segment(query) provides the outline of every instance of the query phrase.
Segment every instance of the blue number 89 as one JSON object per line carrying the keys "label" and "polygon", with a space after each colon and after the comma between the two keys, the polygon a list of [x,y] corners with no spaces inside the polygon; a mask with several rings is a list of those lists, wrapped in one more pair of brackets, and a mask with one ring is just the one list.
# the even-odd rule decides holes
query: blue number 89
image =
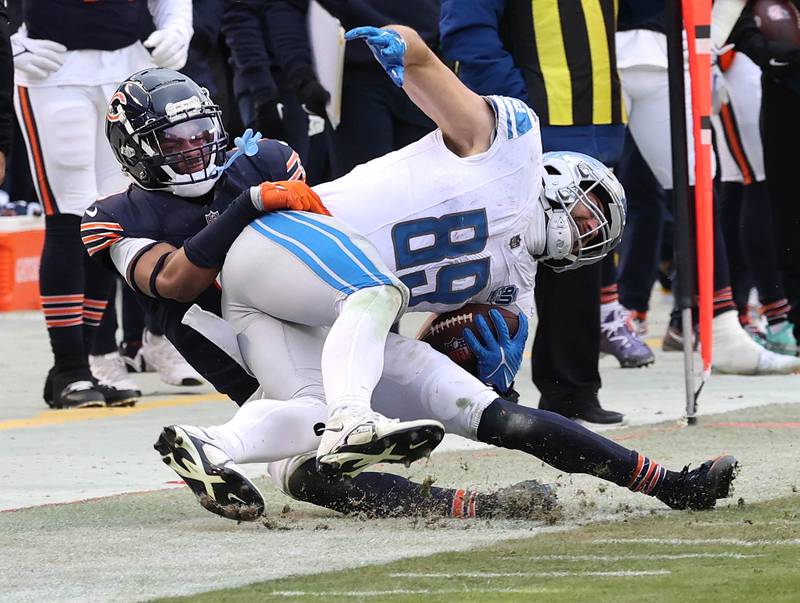
{"label": "blue number 89", "polygon": [[[481,252],[486,247],[488,236],[488,222],[485,210],[481,209],[445,215],[439,218],[426,218],[404,222],[395,225],[391,231],[397,269],[402,270]],[[399,278],[411,291],[410,308],[422,302],[452,305],[464,303],[487,286],[490,274],[490,258],[482,258],[469,261],[445,265],[438,269],[435,276],[435,290],[415,296],[414,289],[429,283],[424,269],[403,275]],[[466,286],[455,288],[458,283]]]}

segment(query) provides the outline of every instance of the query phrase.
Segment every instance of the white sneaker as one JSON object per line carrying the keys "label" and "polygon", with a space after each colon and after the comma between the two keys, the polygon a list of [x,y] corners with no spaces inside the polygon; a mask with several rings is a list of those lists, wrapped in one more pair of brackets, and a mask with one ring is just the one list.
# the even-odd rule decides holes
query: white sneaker
{"label": "white sneaker", "polygon": [[144,362],[147,366],[155,369],[164,383],[177,386],[194,386],[203,384],[203,378],[190,366],[173,345],[165,336],[156,335],[144,330],[141,352]]}
{"label": "white sneaker", "polygon": [[713,368],[717,371],[725,373],[750,375],[788,374],[800,372],[800,358],[777,354],[766,349],[754,341],[741,326],[735,311],[730,311],[713,318]]}
{"label": "white sneaker", "polygon": [[366,414],[338,414],[328,420],[317,451],[317,461],[320,471],[330,474],[356,475],[370,465],[382,462],[409,464],[423,457],[427,457],[441,441],[444,435],[444,427],[438,421],[432,420],[401,421],[388,419],[379,414],[370,411]]}
{"label": "white sneaker", "polygon": [[93,377],[97,380],[100,390],[105,396],[107,406],[133,406],[142,394],[138,386],[128,375],[126,364],[118,352],[113,352],[103,355],[89,355],[89,361],[90,369]]}
{"label": "white sneaker", "polygon": [[264,512],[265,504],[262,494],[224,451],[214,443],[214,438],[201,428],[185,425],[173,425],[164,428],[154,446],[164,462],[178,474],[190,488],[204,508],[223,517],[239,521],[254,521]]}

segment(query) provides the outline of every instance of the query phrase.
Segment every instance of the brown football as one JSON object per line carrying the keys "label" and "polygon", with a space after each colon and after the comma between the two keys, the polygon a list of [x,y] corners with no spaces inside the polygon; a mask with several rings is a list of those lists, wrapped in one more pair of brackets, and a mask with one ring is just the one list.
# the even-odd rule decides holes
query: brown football
{"label": "brown football", "polygon": [[768,40],[781,41],[800,46],[800,12],[790,0],[756,0],[753,4],[753,14],[756,25]]}
{"label": "brown football", "polygon": [[478,315],[483,315],[492,332],[496,334],[493,323],[489,315],[490,309],[497,309],[505,320],[512,338],[516,333],[519,321],[516,314],[502,306],[485,304],[469,304],[457,310],[439,315],[429,326],[426,332],[422,335],[421,340],[426,342],[438,351],[448,356],[455,362],[471,373],[475,374],[476,368],[476,360],[472,352],[467,345],[463,335],[464,329],[469,326],[479,339],[481,338],[473,322]]}

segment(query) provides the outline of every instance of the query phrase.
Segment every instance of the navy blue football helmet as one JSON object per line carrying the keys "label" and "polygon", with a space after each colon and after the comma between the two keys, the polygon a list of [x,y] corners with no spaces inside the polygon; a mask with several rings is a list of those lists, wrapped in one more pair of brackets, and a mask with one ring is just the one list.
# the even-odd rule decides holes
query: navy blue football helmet
{"label": "navy blue football helmet", "polygon": [[163,189],[182,196],[193,197],[202,195],[210,190],[221,173],[220,168],[224,163],[228,137],[223,126],[220,109],[210,98],[207,90],[179,72],[162,68],[152,68],[135,73],[122,83],[110,99],[106,120],[106,135],[117,159],[126,173],[144,189],[153,190]]}

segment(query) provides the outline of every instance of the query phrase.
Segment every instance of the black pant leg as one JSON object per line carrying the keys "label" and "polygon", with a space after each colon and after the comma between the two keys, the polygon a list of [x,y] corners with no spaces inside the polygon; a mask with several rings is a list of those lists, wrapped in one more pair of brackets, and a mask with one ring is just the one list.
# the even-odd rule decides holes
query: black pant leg
{"label": "black pant leg", "polygon": [[787,295],[793,308],[790,317],[795,325],[795,333],[800,335],[800,262],[800,201],[798,201],[796,144],[800,133],[800,97],[777,83],[765,79],[763,88],[762,113],[763,143],[767,184],[773,212],[778,264],[781,270]]}
{"label": "black pant leg", "polygon": [[576,270],[558,273],[540,264],[537,271],[535,292],[538,318],[537,330],[533,347],[533,380],[541,394],[539,407],[566,415],[571,415],[582,409],[596,404],[597,396],[601,383],[598,366],[600,337],[599,294],[601,275],[601,263],[596,263]]}

